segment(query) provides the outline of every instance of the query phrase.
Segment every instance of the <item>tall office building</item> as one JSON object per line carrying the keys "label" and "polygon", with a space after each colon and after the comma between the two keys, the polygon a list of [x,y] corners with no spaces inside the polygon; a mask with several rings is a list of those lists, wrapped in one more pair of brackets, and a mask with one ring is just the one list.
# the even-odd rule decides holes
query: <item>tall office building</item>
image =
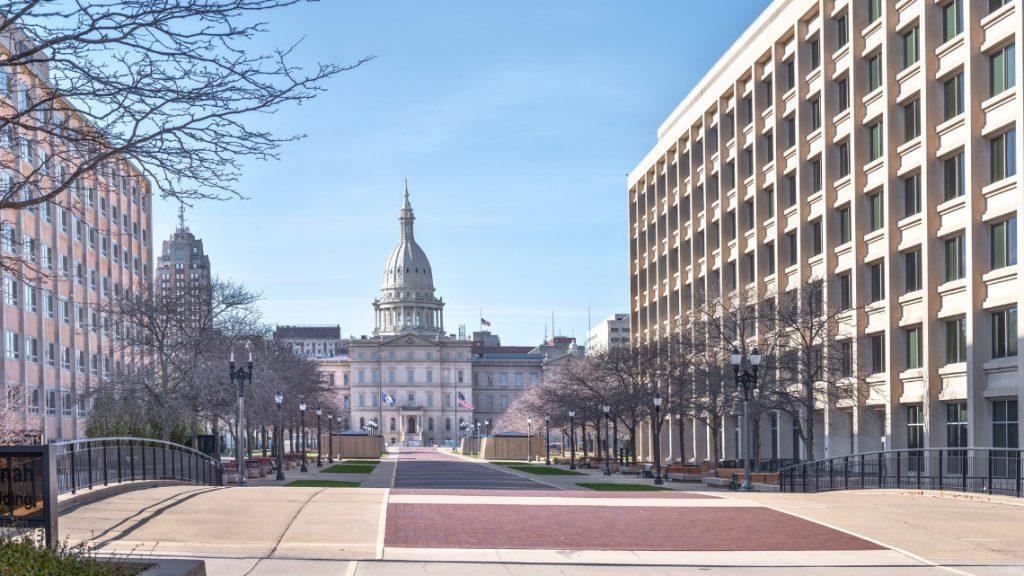
{"label": "tall office building", "polygon": [[[847,402],[820,407],[815,455],[803,454],[785,414],[768,414],[759,426],[763,456],[817,458],[888,448],[1020,445],[1019,407],[1024,393],[1024,369],[1017,315],[1024,293],[1018,262],[1021,244],[1016,228],[1024,203],[1020,130],[1024,109],[1020,94],[1022,18],[1021,0],[776,0],[758,17],[657,130],[657,143],[628,177],[632,342],[656,341],[682,326],[698,295],[756,301],[818,279],[826,282],[829,302],[850,308],[851,343],[858,366],[867,366],[867,389]],[[686,457],[707,458],[710,437],[701,423],[686,422]],[[726,458],[736,456],[735,417],[721,436]],[[661,445],[677,455],[675,422]]]}
{"label": "tall office building", "polygon": [[588,330],[586,346],[588,355],[613,347],[626,347],[630,345],[630,328],[629,315],[618,313],[603,320]]}
{"label": "tall office building", "polygon": [[163,241],[161,253],[157,263],[158,290],[166,290],[203,287],[209,289],[212,285],[212,276],[209,256],[205,254],[202,240],[196,237],[186,225],[183,205],[179,210],[179,224],[169,239]]}
{"label": "tall office building", "polygon": [[[18,399],[17,405],[26,439],[46,441],[82,437],[90,407],[90,392],[102,381],[126,368],[119,344],[124,328],[105,314],[111,298],[120,297],[125,291],[142,292],[149,285],[152,268],[150,183],[135,166],[124,160],[113,159],[88,172],[49,202],[23,209],[2,211],[3,304],[0,308],[0,322],[4,329],[2,376],[8,394]],[[73,173],[74,165],[60,148],[64,143],[12,126],[8,126],[0,156],[0,169],[5,195],[12,184],[30,174],[56,175]],[[45,61],[30,67],[4,67],[0,79],[0,98],[7,110],[26,110],[31,103],[50,102],[48,71]],[[38,114],[38,122],[86,126],[85,119],[72,114],[73,107],[58,102],[51,114]],[[50,180],[37,177],[45,194]]]}

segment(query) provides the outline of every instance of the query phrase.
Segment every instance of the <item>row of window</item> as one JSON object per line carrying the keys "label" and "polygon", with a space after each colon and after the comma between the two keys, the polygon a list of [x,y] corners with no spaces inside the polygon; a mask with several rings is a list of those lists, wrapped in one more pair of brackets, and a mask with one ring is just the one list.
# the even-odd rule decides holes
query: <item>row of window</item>
{"label": "row of window", "polygon": [[[24,341],[24,349],[22,349],[22,341],[18,332],[7,330],[5,334],[5,353],[7,359],[19,359],[23,352],[26,360],[31,363],[39,363],[41,348],[39,338],[32,336],[25,336]],[[98,353],[87,354],[85,350],[79,350],[77,354],[77,371],[83,374],[87,371],[95,376],[99,375],[102,367],[103,376],[108,376],[113,368],[119,370],[123,367],[120,360],[115,361],[112,356]],[[45,365],[56,368],[58,360],[56,343],[47,341],[43,350]],[[60,350],[60,366],[62,370],[71,370],[73,356],[72,347],[62,346]]]}
{"label": "row of window", "polygon": [[[992,447],[1014,449],[1019,447],[1019,423],[1018,400],[991,400],[992,422]],[[946,407],[946,446],[950,448],[963,448],[968,446],[967,436],[968,412],[966,402],[947,402]],[[906,405],[907,449],[925,449],[925,422],[923,405]]]}

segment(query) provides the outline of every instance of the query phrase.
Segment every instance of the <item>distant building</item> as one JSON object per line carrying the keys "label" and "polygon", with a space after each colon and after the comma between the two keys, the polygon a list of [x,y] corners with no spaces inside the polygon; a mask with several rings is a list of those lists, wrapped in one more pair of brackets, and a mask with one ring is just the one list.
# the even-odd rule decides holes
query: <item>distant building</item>
{"label": "distant building", "polygon": [[501,346],[501,341],[499,336],[488,331],[476,331],[472,333],[472,342],[474,347],[496,347]]}
{"label": "distant building", "polygon": [[341,337],[340,325],[280,325],[275,328],[273,335],[274,340],[290,345],[294,352],[298,355],[314,358],[328,358],[337,356],[347,353],[347,341]]}
{"label": "distant building", "polygon": [[179,225],[170,238],[163,241],[161,254],[157,262],[156,280],[158,289],[164,291],[173,289],[182,290],[186,288],[193,289],[201,286],[212,287],[212,277],[210,260],[203,247],[203,241],[195,236],[185,224],[184,207],[179,209]]}
{"label": "distant building", "polygon": [[591,353],[612,347],[629,347],[630,337],[629,314],[614,314],[589,329],[587,336],[587,352]]}

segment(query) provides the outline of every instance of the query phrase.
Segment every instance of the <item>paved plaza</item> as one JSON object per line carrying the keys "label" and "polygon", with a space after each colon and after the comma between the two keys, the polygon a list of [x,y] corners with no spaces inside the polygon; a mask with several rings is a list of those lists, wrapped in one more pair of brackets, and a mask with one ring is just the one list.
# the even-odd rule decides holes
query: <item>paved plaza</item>
{"label": "paved plaza", "polygon": [[598,492],[578,489],[576,481],[602,481],[599,471],[586,472],[588,476],[538,476],[426,448],[394,454],[393,488],[166,487],[126,493],[72,510],[61,517],[61,534],[74,542],[87,541],[105,553],[205,558],[210,576],[294,574],[477,574],[814,574],[1024,574],[1024,505],[1011,499],[951,498],[887,491],[803,495],[713,492],[688,484],[669,483],[675,490],[664,492]]}

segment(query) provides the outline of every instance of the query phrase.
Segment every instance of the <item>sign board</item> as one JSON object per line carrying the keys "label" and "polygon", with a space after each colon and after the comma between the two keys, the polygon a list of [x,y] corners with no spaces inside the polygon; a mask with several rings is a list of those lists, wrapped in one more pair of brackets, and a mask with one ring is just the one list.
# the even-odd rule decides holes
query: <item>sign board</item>
{"label": "sign board", "polygon": [[55,546],[57,542],[57,479],[55,447],[48,445],[31,446],[0,446],[0,527],[39,528],[44,529],[47,546]]}

